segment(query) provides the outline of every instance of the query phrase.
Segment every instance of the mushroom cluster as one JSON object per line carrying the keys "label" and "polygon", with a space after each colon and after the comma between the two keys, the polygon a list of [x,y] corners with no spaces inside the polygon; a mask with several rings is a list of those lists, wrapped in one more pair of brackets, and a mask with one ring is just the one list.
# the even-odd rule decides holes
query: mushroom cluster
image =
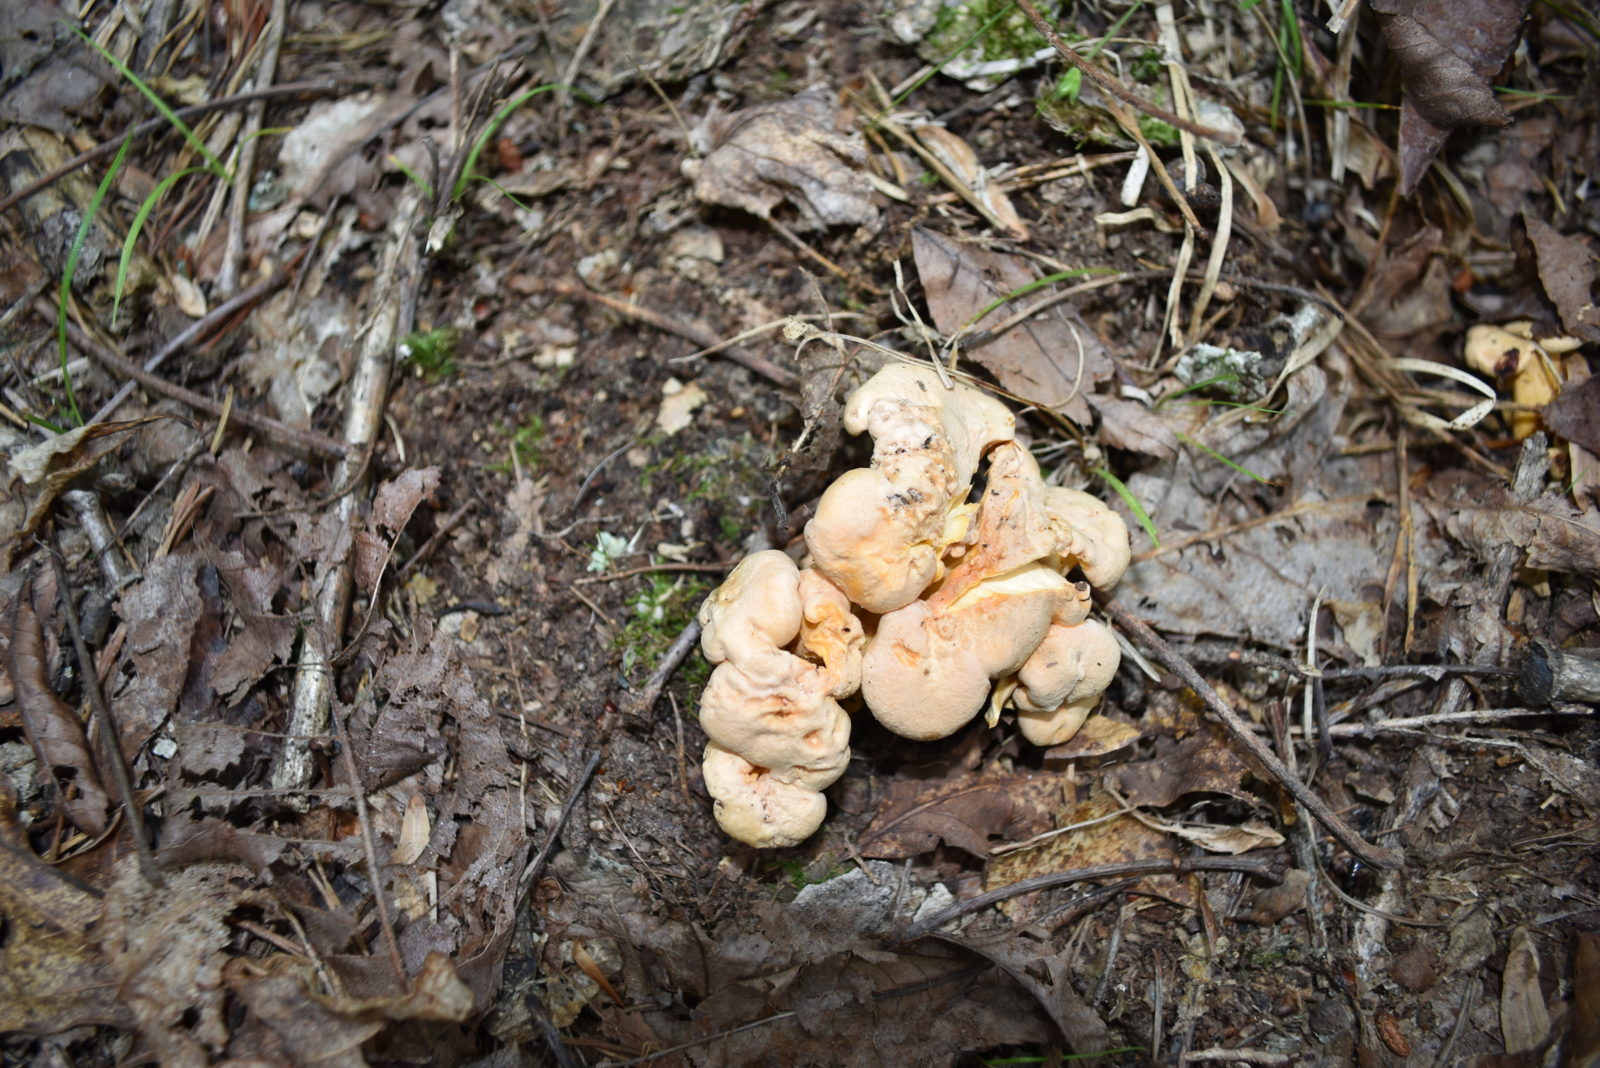
{"label": "mushroom cluster", "polygon": [[806,567],[776,549],[757,553],[742,562],[701,607],[702,649],[716,667],[701,698],[700,719],[708,737],[703,776],[725,832],[753,846],[792,846],[816,831],[826,811],[821,791],[841,776],[848,760],[849,716],[839,702],[858,692],[877,720],[904,737],[926,741],[950,735],[983,711],[992,726],[1007,706],[1015,709],[1021,734],[1036,746],[1060,745],[1079,730],[1116,673],[1121,653],[1110,630],[1089,616],[1091,589],[1114,586],[1130,562],[1129,538],[1122,519],[1089,493],[1046,485],[1033,455],[1015,437],[1015,419],[1000,402],[962,383],[945,384],[932,368],[891,363],[849,396],[843,416],[847,431],[872,435],[871,466],[848,471],[825,491],[805,531]]}

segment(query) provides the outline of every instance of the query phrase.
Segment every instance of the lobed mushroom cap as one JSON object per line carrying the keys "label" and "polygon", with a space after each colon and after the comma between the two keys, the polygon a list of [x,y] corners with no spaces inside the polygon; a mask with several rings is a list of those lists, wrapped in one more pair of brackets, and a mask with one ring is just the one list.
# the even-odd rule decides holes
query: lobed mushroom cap
{"label": "lobed mushroom cap", "polygon": [[984,707],[993,679],[1016,671],[1047,634],[1052,620],[1074,588],[1054,570],[1035,562],[1009,573],[979,582],[946,606],[920,600],[883,616],[863,658],[862,695],[876,718],[892,731],[915,740],[931,740],[952,734]]}
{"label": "lobed mushroom cap", "polygon": [[825,490],[804,532],[813,567],[833,582],[853,602],[871,613],[887,612],[911,602],[938,576],[940,537],[945,528],[945,503],[931,488],[898,490],[878,471],[864,468],[848,471]]}
{"label": "lobed mushroom cap", "polygon": [[747,556],[703,602],[697,616],[702,627],[701,646],[706,658],[716,665],[729,661],[749,673],[765,678],[780,678],[791,673],[786,661],[792,658],[781,650],[798,636],[803,617],[797,566],[784,552],[767,549]]}
{"label": "lobed mushroom cap", "polygon": [[819,791],[842,775],[848,754],[851,720],[830,694],[818,667],[791,655],[793,676],[774,684],[751,678],[729,662],[716,668],[700,698],[700,724],[710,740],[757,765],[773,769],[785,781]]}
{"label": "lobed mushroom cap", "polygon": [[702,762],[702,769],[707,791],[714,800],[714,815],[725,833],[747,844],[760,848],[776,848],[796,845],[815,832],[826,814],[826,801],[821,793],[795,784],[780,781],[766,768],[757,765],[713,742],[707,745]]}
{"label": "lobed mushroom cap", "polygon": [[862,654],[866,640],[865,627],[853,611],[849,598],[838,586],[812,567],[799,572],[799,587],[803,618],[796,652],[820,661],[824,680],[832,696],[845,697],[856,692],[860,684]]}
{"label": "lobed mushroom cap", "polygon": [[1052,625],[1044,639],[1017,672],[1017,685],[1010,698],[1018,711],[1018,724],[1025,739],[1036,746],[1060,745],[1075,735],[1114,677],[1120,663],[1120,649],[1110,629],[1092,618],[1070,626]]}
{"label": "lobed mushroom cap", "polygon": [[1083,491],[1061,487],[1047,487],[1047,507],[1058,523],[1058,552],[1064,571],[1076,565],[1095,589],[1108,590],[1119,581],[1131,562],[1131,545],[1126,525],[1120,516],[1097,497]]}
{"label": "lobed mushroom cap", "polygon": [[933,368],[922,364],[890,363],[849,396],[843,414],[845,428],[854,435],[868,430],[875,441],[874,466],[880,465],[888,456],[908,450],[926,450],[936,444],[926,441],[926,430],[938,429],[950,453],[953,481],[962,486],[969,485],[988,446],[1015,438],[1015,417],[1000,401],[958,381],[947,388]]}

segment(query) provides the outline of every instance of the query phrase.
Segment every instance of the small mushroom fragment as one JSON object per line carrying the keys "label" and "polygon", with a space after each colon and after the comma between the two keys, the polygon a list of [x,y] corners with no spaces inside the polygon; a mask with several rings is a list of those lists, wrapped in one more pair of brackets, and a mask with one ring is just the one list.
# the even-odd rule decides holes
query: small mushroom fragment
{"label": "small mushroom fragment", "polygon": [[1047,506],[1057,525],[1059,540],[1057,550],[1064,571],[1076,566],[1092,586],[1104,590],[1114,587],[1131,563],[1131,545],[1123,519],[1096,497],[1083,491],[1061,487],[1046,487]]}
{"label": "small mushroom fragment", "polygon": [[1073,625],[1053,625],[1037,648],[1018,671],[1010,700],[1018,712],[1018,725],[1025,740],[1040,747],[1060,745],[1075,736],[1114,677],[1120,663],[1120,648],[1108,627],[1096,620],[1084,619]]}
{"label": "small mushroom fragment", "polygon": [[[819,575],[806,580],[791,559],[779,550],[768,550],[747,556],[701,607],[702,650],[716,666],[700,700],[700,722],[709,739],[702,768],[718,822],[728,834],[751,845],[765,847],[795,845],[818,829],[827,808],[820,791],[840,777],[848,763],[850,720],[835,698],[855,691],[860,674],[862,628],[840,592]],[[820,664],[790,649],[819,656]]]}
{"label": "small mushroom fragment", "polygon": [[[1582,344],[1577,339],[1561,337],[1533,340],[1531,322],[1519,321],[1500,326],[1480,324],[1469,327],[1465,344],[1465,359],[1471,368],[1491,377],[1510,380],[1513,400],[1518,404],[1541,408],[1559,396],[1561,385],[1551,355],[1572,351]],[[1538,411],[1514,411],[1510,417],[1513,437],[1520,441],[1530,435],[1539,427]]]}
{"label": "small mushroom fragment", "polygon": [[814,568],[836,584],[855,605],[874,613],[888,612],[908,604],[941,576],[945,549],[965,535],[967,513],[961,507],[985,448],[1014,437],[1014,418],[999,402],[968,387],[946,388],[932,369],[896,363],[881,370],[851,396],[844,411],[844,427],[853,434],[869,432],[875,442],[871,467],[846,472],[825,491],[804,534]]}

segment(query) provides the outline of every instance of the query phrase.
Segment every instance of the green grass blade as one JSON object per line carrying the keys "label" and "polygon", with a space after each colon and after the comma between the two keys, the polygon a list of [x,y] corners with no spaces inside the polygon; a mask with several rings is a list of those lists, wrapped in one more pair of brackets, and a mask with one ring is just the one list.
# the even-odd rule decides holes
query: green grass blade
{"label": "green grass blade", "polygon": [[556,83],[547,83],[519,93],[498,110],[475,138],[458,179],[451,192],[451,201],[459,199],[474,175],[476,163],[484,147],[513,112],[528,100],[543,93],[553,91],[565,91],[590,106],[598,106],[596,101],[573,86]]}
{"label": "green grass blade", "polygon": [[1017,288],[994,300],[968,319],[963,328],[968,327],[980,321],[991,312],[1011,301],[1058,282],[1070,280],[1090,275],[1116,273],[1107,268],[1083,268],[1052,273]]}
{"label": "green grass blade", "polygon": [[83,426],[83,420],[77,405],[68,367],[67,322],[72,284],[83,249],[100,207],[124,161],[131,145],[131,137],[125,137],[123,142],[96,191],[85,213],[69,250],[58,295],[57,314],[57,333],[59,359],[69,414],[74,426]]}
{"label": "green grass blade", "polygon": [[430,200],[434,197],[434,191],[432,185],[420,174],[400,160],[397,156],[390,154],[387,161],[423,192],[424,196]]}
{"label": "green grass blade", "polygon": [[1161,544],[1155,525],[1143,506],[1120,479],[1105,468],[1093,468],[1092,472],[1108,484],[1127,505],[1144,531],[1150,539],[1154,548],[1159,549]]}
{"label": "green grass blade", "polygon": [[1256,474],[1212,448],[1181,432],[1175,432],[1175,436],[1185,443],[1205,453],[1214,459],[1237,472],[1264,485],[1274,485],[1271,481]]}
{"label": "green grass blade", "polygon": [[225,168],[204,143],[161,97],[118,58],[78,28],[74,27],[76,33],[124,78],[137,88],[168,123],[181,133],[195,151],[206,161],[208,170],[225,181],[230,181]]}
{"label": "green grass blade", "polygon": [[524,202],[499,182],[486,176],[478,176],[477,180],[488,184],[522,211],[532,211],[531,205]]}
{"label": "green grass blade", "polygon": [[120,308],[120,301],[124,293],[127,273],[137,238],[151,213],[174,184],[185,177],[198,173],[209,173],[208,168],[187,168],[164,178],[145,199],[136,213],[123,243],[114,284],[114,297],[111,321],[114,325]]}
{"label": "green grass blade", "polygon": [[1193,383],[1165,395],[1158,399],[1153,407],[1157,410],[1164,405],[1188,394],[1214,386],[1238,381],[1239,377],[1236,373],[1221,373]]}

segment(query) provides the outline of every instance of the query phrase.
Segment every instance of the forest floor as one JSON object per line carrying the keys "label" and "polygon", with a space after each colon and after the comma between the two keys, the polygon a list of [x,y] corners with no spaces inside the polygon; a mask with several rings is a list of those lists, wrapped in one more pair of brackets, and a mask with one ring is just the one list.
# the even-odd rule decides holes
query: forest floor
{"label": "forest floor", "polygon": [[[1077,73],[1011,3],[823,0],[220,4],[121,0],[74,12],[53,1],[0,5],[0,447],[7,459],[0,531],[0,1061],[9,1064],[1048,1064],[1099,1052],[1098,1064],[1594,1064],[1600,1061],[1600,686],[1600,390],[1588,374],[1600,335],[1600,28],[1578,5],[1472,0],[1041,5],[1095,76]],[[1093,729],[1043,752],[981,718],[939,743],[900,739],[856,709],[850,759],[820,831],[796,848],[753,850],[718,829],[700,772],[698,605],[747,552],[792,550],[823,488],[871,450],[840,426],[848,390],[888,360],[938,361],[1007,396],[1049,482],[1089,490],[1126,518],[1134,559],[1108,607],[1147,622],[1277,756],[1264,765],[1133,631]],[[1305,783],[1340,826],[1309,811],[1284,778]]]}

